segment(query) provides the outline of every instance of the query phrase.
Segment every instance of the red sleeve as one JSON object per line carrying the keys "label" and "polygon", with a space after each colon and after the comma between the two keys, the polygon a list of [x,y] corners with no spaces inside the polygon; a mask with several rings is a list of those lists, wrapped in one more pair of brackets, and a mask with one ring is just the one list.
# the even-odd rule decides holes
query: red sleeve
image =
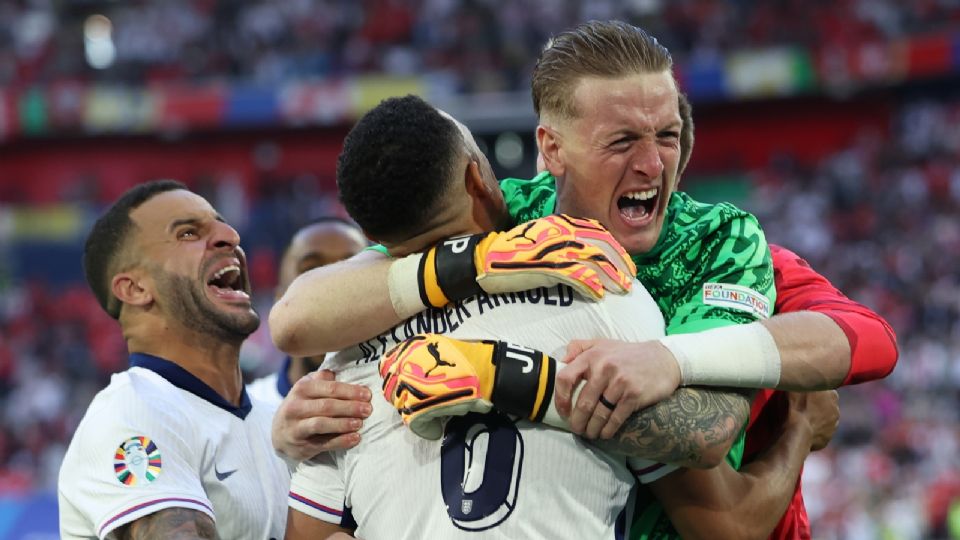
{"label": "red sleeve", "polygon": [[812,269],[806,261],[787,249],[770,244],[777,293],[776,312],[816,311],[831,317],[847,336],[851,350],[850,370],[844,381],[844,385],[860,383],[885,377],[894,369],[898,358],[898,352],[895,333],[885,320],[869,308],[851,300],[838,290],[824,277]]}

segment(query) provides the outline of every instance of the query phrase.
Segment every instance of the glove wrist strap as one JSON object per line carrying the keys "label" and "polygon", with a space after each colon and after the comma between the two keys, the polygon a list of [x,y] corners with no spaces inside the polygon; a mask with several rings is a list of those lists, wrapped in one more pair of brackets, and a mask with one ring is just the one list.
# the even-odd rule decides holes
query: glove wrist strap
{"label": "glove wrist strap", "polygon": [[430,249],[422,260],[419,273],[420,295],[424,304],[435,307],[441,307],[451,302],[465,299],[482,291],[476,281],[477,271],[474,261],[474,253],[478,243],[489,234],[479,234],[447,239]]}
{"label": "glove wrist strap", "polygon": [[518,415],[535,422],[541,421],[553,399],[556,365],[556,361],[552,358],[532,349],[502,342],[494,342],[493,362],[496,368],[491,401],[502,412]]}

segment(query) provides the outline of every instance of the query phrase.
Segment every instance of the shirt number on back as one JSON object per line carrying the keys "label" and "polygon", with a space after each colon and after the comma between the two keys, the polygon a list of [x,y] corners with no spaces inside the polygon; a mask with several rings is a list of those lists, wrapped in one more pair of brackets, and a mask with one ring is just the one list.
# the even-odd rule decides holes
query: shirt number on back
{"label": "shirt number on back", "polygon": [[520,432],[509,418],[497,411],[486,414],[471,413],[465,416],[452,418],[446,423],[441,452],[441,489],[447,512],[454,525],[461,529],[471,531],[481,531],[497,526],[508,518],[516,506],[523,459],[523,442]]}

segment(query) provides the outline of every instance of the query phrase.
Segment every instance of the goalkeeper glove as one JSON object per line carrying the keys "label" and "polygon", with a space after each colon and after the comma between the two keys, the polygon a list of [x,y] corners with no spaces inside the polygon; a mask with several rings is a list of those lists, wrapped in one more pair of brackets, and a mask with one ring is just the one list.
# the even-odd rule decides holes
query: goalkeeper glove
{"label": "goalkeeper glove", "polygon": [[517,415],[532,421],[543,421],[546,414],[553,419],[552,425],[562,421],[553,406],[553,390],[557,362],[549,356],[538,351],[500,341],[465,342],[435,334],[423,334],[410,338],[391,350],[382,358],[379,366],[384,397],[399,411],[404,422],[420,437],[435,440],[442,436],[442,420],[448,417],[464,415],[471,412],[486,413],[494,406],[502,412]]}
{"label": "goalkeeper glove", "polygon": [[521,291],[537,287],[568,284],[582,296],[592,299],[601,299],[606,289],[619,295],[629,292],[637,269],[624,249],[598,221],[562,215],[552,215],[519,225],[508,231],[479,234],[445,240],[424,253],[397,260],[389,269],[389,283],[391,299],[396,312],[402,319],[411,316],[428,307],[441,307],[453,301],[464,299],[479,292],[496,293]]}

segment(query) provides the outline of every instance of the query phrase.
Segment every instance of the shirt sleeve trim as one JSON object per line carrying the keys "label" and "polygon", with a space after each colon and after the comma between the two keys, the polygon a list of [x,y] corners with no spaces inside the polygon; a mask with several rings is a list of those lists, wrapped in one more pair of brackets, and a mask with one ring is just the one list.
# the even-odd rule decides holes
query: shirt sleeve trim
{"label": "shirt sleeve trim", "polygon": [[[214,514],[212,508],[202,501],[194,499],[174,497],[157,499],[138,504],[123,511],[103,523],[99,530],[98,535],[102,537],[106,531],[112,524],[130,514],[155,505],[177,502],[186,503],[199,506],[206,510],[213,518]],[[174,505],[167,504],[166,508]]]}
{"label": "shirt sleeve trim", "polygon": [[634,471],[636,475],[642,476],[651,473],[664,466],[664,464],[660,463],[654,463],[650,465]]}
{"label": "shirt sleeve trim", "polygon": [[326,506],[294,492],[290,490],[289,497],[293,500],[329,515],[339,518],[343,518],[343,511]]}
{"label": "shirt sleeve trim", "polygon": [[645,484],[651,483],[679,469],[679,466],[660,463],[655,463],[651,465],[635,471],[634,472],[640,483]]}

